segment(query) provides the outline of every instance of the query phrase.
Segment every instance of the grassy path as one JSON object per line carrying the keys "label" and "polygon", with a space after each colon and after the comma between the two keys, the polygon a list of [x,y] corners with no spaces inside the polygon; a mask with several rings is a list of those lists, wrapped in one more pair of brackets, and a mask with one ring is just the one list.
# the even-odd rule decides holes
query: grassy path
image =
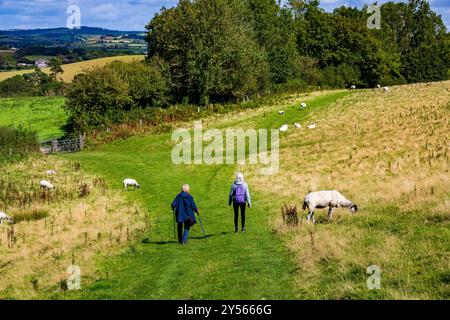
{"label": "grassy path", "polygon": [[[172,164],[170,156],[173,144],[169,133],[118,141],[97,150],[68,155],[69,159],[80,162],[84,170],[105,177],[113,188],[121,188],[121,181],[128,176],[139,180],[142,186],[140,190],[128,193],[130,201],[139,203],[143,207],[147,208],[154,225],[147,233],[148,241],[133,246],[125,253],[101,264],[103,278],[79,292],[56,298],[109,299],[286,299],[301,298],[295,293],[294,282],[295,268],[290,256],[283,244],[268,228],[269,214],[257,203],[262,201],[264,194],[253,194],[253,207],[248,213],[246,233],[234,234],[232,210],[227,204],[227,196],[236,168],[235,166],[216,165],[176,166]],[[191,234],[191,240],[188,246],[180,246],[173,241],[172,218],[169,205],[182,184],[190,183],[192,193],[200,209],[208,238],[202,240],[200,226],[195,226]],[[309,111],[303,111],[300,116],[298,107],[292,106],[286,109],[286,116],[282,118],[274,112],[264,113],[253,113],[245,119],[231,120],[226,126],[234,127],[277,128],[286,121],[305,120]],[[320,96],[311,101],[309,110],[323,108],[347,94],[340,92]]]}

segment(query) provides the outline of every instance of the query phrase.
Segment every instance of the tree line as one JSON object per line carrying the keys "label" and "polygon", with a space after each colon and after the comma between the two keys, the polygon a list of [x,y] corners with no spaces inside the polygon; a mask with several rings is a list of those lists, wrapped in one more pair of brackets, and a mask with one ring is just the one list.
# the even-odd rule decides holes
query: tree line
{"label": "tree line", "polygon": [[365,87],[445,80],[449,78],[450,60],[450,36],[440,16],[431,10],[429,3],[424,0],[410,0],[405,3],[388,2],[381,6],[381,29],[369,29],[367,25],[369,14],[366,7],[360,8],[340,7],[329,13],[320,8],[318,0],[291,0],[283,5],[274,0],[180,0],[175,7],[161,10],[147,25],[148,54],[145,63],[124,64],[119,62],[79,75],[67,90],[67,100],[66,107],[71,119],[71,128],[76,131],[111,123],[121,122],[130,111],[152,109],[146,107],[164,107],[174,104],[208,104],[245,101],[247,97],[291,90],[300,91],[309,88],[342,88],[352,86]]}
{"label": "tree line", "polygon": [[369,15],[366,7],[360,8],[339,7],[329,14],[320,8],[318,0],[291,0],[283,7],[275,0],[180,0],[176,8],[162,9],[147,26],[148,32],[149,61],[155,58],[163,59],[163,71],[170,86],[172,98],[178,101],[185,99],[197,103],[226,100],[252,94],[272,88],[308,85],[330,87],[346,87],[352,85],[363,87],[372,87],[379,83],[385,85],[444,80],[449,78],[450,58],[450,37],[441,18],[431,10],[429,3],[424,0],[410,0],[406,3],[389,2],[381,6],[381,29],[370,29],[366,26]]}

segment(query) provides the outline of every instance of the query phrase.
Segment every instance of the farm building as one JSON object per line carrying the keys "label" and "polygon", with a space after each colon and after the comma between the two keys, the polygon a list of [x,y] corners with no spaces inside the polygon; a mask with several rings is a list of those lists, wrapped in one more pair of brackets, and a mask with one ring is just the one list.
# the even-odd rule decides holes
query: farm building
{"label": "farm building", "polygon": [[35,61],[35,65],[36,67],[41,69],[42,68],[47,68],[49,63],[49,61],[44,59],[39,59]]}

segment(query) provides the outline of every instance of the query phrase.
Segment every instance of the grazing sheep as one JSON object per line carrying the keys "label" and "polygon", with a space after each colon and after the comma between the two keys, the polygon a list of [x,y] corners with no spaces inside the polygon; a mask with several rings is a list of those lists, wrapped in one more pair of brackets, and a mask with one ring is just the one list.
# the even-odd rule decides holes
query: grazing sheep
{"label": "grazing sheep", "polygon": [[304,102],[302,102],[300,106],[301,106],[301,109],[306,109],[307,107],[306,103]]}
{"label": "grazing sheep", "polygon": [[294,124],[295,128],[299,129],[302,128],[301,124],[297,123]]}
{"label": "grazing sheep", "polygon": [[55,175],[56,173],[56,171],[54,170],[47,170],[46,174],[47,172],[47,175]]}
{"label": "grazing sheep", "polygon": [[340,192],[334,190],[332,191],[322,191],[309,193],[304,199],[303,210],[309,209],[307,220],[309,224],[311,216],[314,224],[315,222],[314,215],[314,211],[316,208],[320,209],[329,208],[328,215],[329,220],[332,220],[333,216],[334,208],[344,207],[349,209],[352,213],[357,213],[358,207],[350,201],[343,196]]}
{"label": "grazing sheep", "polygon": [[356,85],[351,85],[350,90],[356,90]]}
{"label": "grazing sheep", "polygon": [[316,123],[312,123],[314,124],[309,125],[308,128],[311,129],[315,129],[316,127]]}
{"label": "grazing sheep", "polygon": [[284,132],[288,131],[289,126],[286,124],[284,125],[282,125],[279,130],[282,132]]}
{"label": "grazing sheep", "polygon": [[0,224],[3,224],[4,219],[5,220],[9,222],[11,225],[14,222],[12,218],[10,217],[5,213],[0,211]]}
{"label": "grazing sheep", "polygon": [[377,88],[380,89],[381,87],[381,85],[379,84],[377,84]]}
{"label": "grazing sheep", "polygon": [[41,180],[43,181],[40,181],[40,186],[42,189],[49,190],[54,189],[53,185],[49,182],[45,180]]}
{"label": "grazing sheep", "polygon": [[285,111],[279,111],[278,114],[283,115],[285,114]]}
{"label": "grazing sheep", "polygon": [[138,184],[136,180],[132,179],[125,179],[123,182],[123,184],[125,188],[126,191],[128,191],[128,187],[131,186],[135,189],[133,190],[140,189],[140,185]]}
{"label": "grazing sheep", "polygon": [[383,87],[384,92],[388,93],[389,91],[389,87],[385,86],[386,87]]}

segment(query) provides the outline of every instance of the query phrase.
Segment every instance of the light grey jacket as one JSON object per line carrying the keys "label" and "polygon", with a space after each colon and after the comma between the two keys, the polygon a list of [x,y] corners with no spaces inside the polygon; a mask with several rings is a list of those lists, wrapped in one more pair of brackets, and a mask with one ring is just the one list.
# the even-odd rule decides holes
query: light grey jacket
{"label": "light grey jacket", "polygon": [[236,191],[237,186],[242,185],[243,185],[246,191],[246,199],[245,199],[249,206],[251,207],[251,198],[248,186],[244,180],[242,179],[237,179],[232,185],[229,193],[229,197],[228,199],[229,205],[231,205],[234,199],[235,189]]}

